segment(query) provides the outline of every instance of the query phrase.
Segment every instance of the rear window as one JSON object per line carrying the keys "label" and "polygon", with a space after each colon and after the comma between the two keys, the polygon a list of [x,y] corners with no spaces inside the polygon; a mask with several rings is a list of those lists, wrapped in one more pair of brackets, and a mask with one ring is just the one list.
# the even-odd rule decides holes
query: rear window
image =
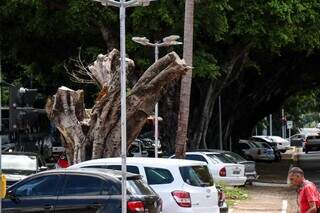
{"label": "rear window", "polygon": [[239,155],[235,153],[229,152],[225,152],[227,153],[223,153],[225,156],[236,162],[246,161],[244,158]]}
{"label": "rear window", "polygon": [[[81,167],[84,168],[98,168],[109,169],[121,171],[121,165],[92,165],[88,166]],[[126,172],[130,172],[136,174],[140,174],[139,171],[138,167],[136,166],[127,166],[126,170],[128,171]]]}
{"label": "rear window", "polygon": [[189,166],[181,167],[179,168],[181,176],[182,177],[184,182],[192,186],[203,187],[212,186],[214,183],[213,179],[211,175],[208,170],[207,166],[203,165],[203,166],[198,165],[200,166]]}
{"label": "rear window", "polygon": [[214,160],[218,160],[222,162],[223,163],[234,163],[234,161],[233,161],[222,154],[207,154],[207,156]]}
{"label": "rear window", "polygon": [[136,180],[128,180],[127,183],[127,190],[133,195],[154,195],[155,193],[151,188],[150,186],[149,186],[140,179]]}
{"label": "rear window", "polygon": [[149,185],[150,184],[167,184],[172,183],[174,179],[170,171],[166,169],[159,168],[155,168],[145,167],[146,177]]}

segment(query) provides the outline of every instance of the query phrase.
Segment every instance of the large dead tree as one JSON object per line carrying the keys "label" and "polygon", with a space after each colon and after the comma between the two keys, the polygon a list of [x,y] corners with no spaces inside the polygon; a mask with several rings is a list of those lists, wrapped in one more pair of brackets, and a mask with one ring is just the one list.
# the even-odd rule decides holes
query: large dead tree
{"label": "large dead tree", "polygon": [[[63,137],[67,155],[70,163],[78,163],[86,159],[89,154],[94,159],[104,157],[120,156],[121,137],[120,122],[120,56],[118,50],[112,50],[109,54],[105,55],[100,54],[92,65],[89,66],[83,74],[87,74],[101,89],[92,110],[86,110],[84,104],[84,90],[75,91],[65,87],[60,87],[55,95],[47,101],[46,110],[50,119],[53,121]],[[169,82],[179,78],[183,74],[190,69],[179,57],[176,53],[171,52],[156,62],[148,68],[134,86],[127,94],[127,146],[137,137],[147,118],[152,113],[155,104],[165,92]],[[134,69],[134,62],[127,58],[127,71]],[[81,77],[73,76],[79,79]]]}

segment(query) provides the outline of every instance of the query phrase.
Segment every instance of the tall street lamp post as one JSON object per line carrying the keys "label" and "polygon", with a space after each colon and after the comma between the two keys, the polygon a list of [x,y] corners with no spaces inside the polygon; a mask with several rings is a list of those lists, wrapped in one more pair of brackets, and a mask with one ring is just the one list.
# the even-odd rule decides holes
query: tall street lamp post
{"label": "tall street lamp post", "polygon": [[121,90],[120,94],[121,98],[121,160],[122,164],[121,168],[122,172],[122,213],[127,213],[126,184],[126,155],[127,147],[126,116],[126,77],[125,54],[126,56],[125,47],[125,23],[126,9],[127,7],[144,6],[148,6],[150,3],[150,1],[156,1],[154,0],[128,0],[130,1],[122,0],[117,1],[113,0],[93,0],[99,2],[104,6],[113,6],[119,8],[120,16],[120,53],[121,63],[120,67],[121,71]]}
{"label": "tall street lamp post", "polygon": [[[150,43],[149,39],[148,39],[145,37],[133,37],[132,40],[137,43],[141,44],[145,46],[149,46],[154,47],[155,62],[156,60],[157,62],[159,55],[159,47],[166,47],[174,45],[180,45],[183,43],[178,41],[177,40],[181,37],[177,35],[172,35],[164,38],[163,37],[163,42],[156,41],[155,43]],[[154,133],[155,141],[155,158],[158,158],[158,148],[159,144],[158,135],[158,103],[156,103],[155,108],[155,135]]]}

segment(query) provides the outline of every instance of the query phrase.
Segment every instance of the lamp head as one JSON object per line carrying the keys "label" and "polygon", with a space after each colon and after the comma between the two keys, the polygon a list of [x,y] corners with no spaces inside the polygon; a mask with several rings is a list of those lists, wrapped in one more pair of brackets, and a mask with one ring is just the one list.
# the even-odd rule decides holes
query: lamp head
{"label": "lamp head", "polygon": [[148,45],[150,42],[148,41],[150,40],[145,37],[133,37],[132,40],[137,43],[144,45]]}
{"label": "lamp head", "polygon": [[149,6],[149,5],[151,1],[156,1],[154,0],[137,0],[136,4],[138,5],[136,6]]}
{"label": "lamp head", "polygon": [[163,37],[163,42],[169,46],[170,45],[179,45],[183,43],[178,41],[177,40],[181,37],[177,35],[172,35],[164,38]]}

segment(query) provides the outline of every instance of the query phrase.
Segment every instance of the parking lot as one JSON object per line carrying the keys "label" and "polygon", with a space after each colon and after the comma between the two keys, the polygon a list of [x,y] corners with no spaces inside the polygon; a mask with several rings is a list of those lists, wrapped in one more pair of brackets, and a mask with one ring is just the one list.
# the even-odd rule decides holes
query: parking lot
{"label": "parking lot", "polygon": [[297,213],[296,193],[294,189],[282,187],[268,187],[248,186],[249,196],[247,200],[242,201],[234,206],[230,209],[230,213],[251,213],[255,212],[274,213]]}
{"label": "parking lot", "polygon": [[233,206],[230,212],[235,213],[265,212],[270,213],[297,213],[297,197],[295,189],[285,186],[287,182],[287,173],[291,165],[299,166],[304,169],[306,179],[307,179],[315,183],[320,190],[320,166],[318,162],[320,161],[320,152],[311,152],[307,154],[301,152],[295,153],[291,151],[283,155],[284,159],[282,161],[270,163],[266,162],[257,162],[256,167],[259,177],[254,186],[247,186],[249,196],[247,200],[241,201]]}

